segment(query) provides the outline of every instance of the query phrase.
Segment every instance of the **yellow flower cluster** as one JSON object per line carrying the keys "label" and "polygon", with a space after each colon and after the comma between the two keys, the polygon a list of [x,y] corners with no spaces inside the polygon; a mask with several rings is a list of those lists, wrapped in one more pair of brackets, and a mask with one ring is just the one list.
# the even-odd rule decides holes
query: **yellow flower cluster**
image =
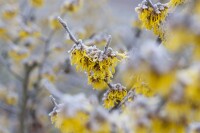
{"label": "yellow flower cluster", "polygon": [[32,6],[36,8],[39,8],[43,6],[44,6],[44,0],[30,0],[31,7]]}
{"label": "yellow flower cluster", "polygon": [[29,37],[35,37],[36,38],[41,36],[41,33],[38,31],[34,29],[34,26],[32,29],[25,27],[24,28],[20,28],[18,32],[18,35],[21,40],[25,39]]}
{"label": "yellow flower cluster", "polygon": [[78,44],[80,45],[74,45],[70,52],[71,54],[71,63],[72,65],[76,65],[76,69],[82,71],[86,71],[88,75],[88,83],[92,85],[95,89],[103,89],[107,86],[107,82],[110,82],[114,72],[115,72],[115,68],[118,63],[124,58],[126,57],[125,54],[121,54],[117,52],[113,52],[111,48],[108,48],[107,52],[105,53],[94,46],[89,46],[89,47],[83,44]]}
{"label": "yellow flower cluster", "polygon": [[171,7],[175,7],[184,3],[186,0],[170,0],[169,5]]}
{"label": "yellow flower cluster", "polygon": [[62,99],[63,101],[63,103],[58,105],[53,97],[51,97],[53,102],[55,106],[52,112],[49,114],[51,118],[52,123],[55,124],[55,127],[59,128],[61,132],[62,133],[85,133],[86,131],[86,125],[88,121],[88,114],[90,109],[90,105],[84,95],[79,94],[74,96],[67,95],[63,96],[67,99]]}
{"label": "yellow flower cluster", "polygon": [[[196,46],[195,47],[195,49],[199,50],[200,39],[199,40],[200,34],[197,32],[199,31],[195,32],[194,32],[192,28],[191,30],[188,26],[187,28],[186,25],[182,23],[177,23],[179,24],[174,24],[176,25],[172,27],[174,28],[170,30],[170,34],[167,37],[168,40],[165,43],[166,48],[171,51],[177,51],[192,45]],[[197,51],[196,53],[198,53]]]}
{"label": "yellow flower cluster", "polygon": [[176,100],[178,101],[173,100],[169,100],[165,105],[164,109],[163,107],[163,112],[165,112],[165,113],[171,121],[178,122],[182,119],[188,120],[186,119],[190,118],[187,116],[189,116],[190,108],[189,104],[184,100],[180,101],[182,100]]}
{"label": "yellow flower cluster", "polygon": [[[124,75],[130,77],[129,84],[128,82],[128,87],[134,89],[135,93],[137,94],[141,94],[147,97],[151,97],[156,95],[158,94],[163,95],[161,96],[167,95],[171,92],[171,88],[176,78],[176,74],[174,71],[170,70],[167,72],[163,73],[155,72],[155,70],[152,70],[154,69],[150,67],[142,68],[141,67],[134,70],[130,70]],[[125,80],[124,82],[126,84],[127,84]],[[126,80],[126,79],[127,78],[123,79]]]}
{"label": "yellow flower cluster", "polygon": [[151,131],[154,133],[161,133],[159,132],[166,133],[173,133],[171,132],[180,133],[185,133],[186,131],[185,127],[184,122],[180,123],[182,122],[179,123],[167,120],[168,119],[162,118],[154,118],[151,123]]}
{"label": "yellow flower cluster", "polygon": [[56,79],[56,77],[54,73],[52,72],[47,72],[49,71],[45,72],[42,74],[42,78],[48,79],[48,81],[51,81],[49,82],[55,83]]}
{"label": "yellow flower cluster", "polygon": [[142,125],[137,125],[137,127],[135,127],[135,132],[140,133],[148,133],[146,132],[158,133],[162,132],[163,133],[173,133],[171,132],[180,133],[185,133],[185,128],[183,124],[169,121],[161,118],[154,118],[151,122],[151,126],[144,125],[140,124]]}
{"label": "yellow flower cluster", "polygon": [[195,4],[194,13],[199,14],[200,14],[200,1],[199,0],[195,0]]}
{"label": "yellow flower cluster", "polygon": [[12,19],[17,16],[18,12],[18,8],[15,6],[6,6],[2,13],[2,15],[5,20],[9,20]]}
{"label": "yellow flower cluster", "polygon": [[23,60],[27,58],[29,55],[30,54],[28,50],[24,48],[20,48],[17,46],[12,46],[10,50],[8,52],[9,57],[13,60],[18,63]]}
{"label": "yellow flower cluster", "polygon": [[83,5],[83,0],[65,0],[63,4],[62,3],[61,12],[65,13],[66,12],[77,12]]}
{"label": "yellow flower cluster", "polygon": [[[137,96],[134,101],[136,103],[133,103],[129,104],[132,106],[127,106],[128,108],[127,113],[129,113],[129,119],[127,120],[133,119],[137,120],[135,122],[131,123],[133,127],[130,131],[132,132],[145,133],[149,132],[152,133],[170,133],[174,132],[179,133],[185,133],[187,129],[187,119],[184,119],[188,117],[188,110],[187,106],[180,101],[175,101],[176,97],[176,95],[174,98],[170,97],[168,103],[168,100],[160,99],[158,97],[150,98],[143,97]],[[180,99],[181,101],[181,97],[179,97]]]}
{"label": "yellow flower cluster", "polygon": [[182,70],[178,73],[179,79],[180,80],[183,85],[184,83],[185,90],[184,88],[185,100],[186,98],[189,102],[195,104],[193,105],[198,105],[198,104],[200,101],[199,97],[199,93],[198,93],[200,90],[200,82],[199,84],[200,78],[200,68],[196,66],[192,66],[192,67]]}
{"label": "yellow flower cluster", "polygon": [[54,125],[55,123],[55,127],[59,128],[61,132],[62,133],[85,133],[86,131],[86,130],[85,126],[88,119],[88,117],[86,113],[82,112],[75,112],[77,113],[73,116],[67,116],[61,113],[57,113],[55,112],[51,114],[51,120]]}
{"label": "yellow flower cluster", "polygon": [[111,122],[108,118],[108,112],[101,107],[94,108],[91,106],[91,102],[83,95],[74,95],[76,96],[65,95],[63,100],[64,104],[58,104],[56,103],[54,98],[52,99],[55,105],[53,111],[49,114],[51,118],[52,123],[56,125],[54,126],[59,129],[62,133],[110,133],[111,131]]}
{"label": "yellow flower cluster", "polygon": [[155,35],[158,35],[162,40],[164,37],[163,22],[165,21],[167,16],[168,16],[168,6],[165,4],[158,3],[154,5],[153,6],[155,7],[150,6],[146,0],[144,0],[141,4],[140,3],[136,9],[137,14],[138,13],[139,18],[142,23],[142,26],[147,29],[153,31]]}
{"label": "yellow flower cluster", "polygon": [[1,39],[5,39],[5,41],[8,37],[7,32],[8,32],[6,28],[5,29],[4,25],[1,24],[0,27],[0,37]]}
{"label": "yellow flower cluster", "polygon": [[154,94],[148,84],[149,83],[146,83],[144,76],[143,76],[139,74],[137,76],[136,73],[131,81],[132,81],[132,88],[135,90],[136,94],[142,94],[146,96],[152,96]]}
{"label": "yellow flower cluster", "polygon": [[18,101],[18,97],[17,93],[10,89],[11,88],[6,88],[4,85],[3,87],[0,83],[0,99],[1,101],[6,103],[7,104],[12,106],[17,105]]}
{"label": "yellow flower cluster", "polygon": [[103,106],[108,109],[109,109],[120,103],[124,98],[127,94],[127,91],[125,87],[124,87],[120,84],[116,84],[112,85],[112,89],[111,87],[104,95],[103,100]]}
{"label": "yellow flower cluster", "polygon": [[62,27],[58,20],[57,21],[57,16],[53,16],[55,15],[51,16],[49,19],[49,22],[50,28],[54,30],[58,30],[62,28]]}

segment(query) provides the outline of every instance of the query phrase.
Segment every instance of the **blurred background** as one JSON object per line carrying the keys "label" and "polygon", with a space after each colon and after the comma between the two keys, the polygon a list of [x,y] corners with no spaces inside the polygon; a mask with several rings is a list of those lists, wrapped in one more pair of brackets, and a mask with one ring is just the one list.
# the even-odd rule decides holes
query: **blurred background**
{"label": "blurred background", "polygon": [[[194,60],[191,56],[192,50],[178,52],[178,54],[168,53],[164,46],[160,44],[158,37],[148,30],[142,30],[137,24],[138,17],[135,9],[142,0],[0,0],[0,133],[57,133],[58,131],[52,124],[48,114],[52,111],[53,105],[49,97],[50,93],[42,86],[42,80],[46,79],[52,83],[59,91],[65,94],[73,94],[83,93],[88,96],[97,95],[101,104],[101,101],[104,90],[100,91],[94,90],[91,85],[88,85],[85,73],[76,71],[74,66],[70,65],[70,55],[68,52],[74,44],[69,38],[65,31],[57,20],[58,15],[66,22],[77,39],[82,39],[87,45],[94,44],[99,48],[103,50],[106,44],[108,35],[112,35],[112,41],[110,47],[115,50],[123,53],[127,53],[128,58],[117,66],[112,82],[117,83],[121,83],[128,88],[132,87],[132,77],[133,68],[138,68],[142,65],[150,64],[158,71],[171,71],[172,65],[177,64],[183,68],[193,61],[198,62],[196,55]],[[166,0],[153,0],[153,3],[160,2],[164,3],[170,1]],[[158,46],[158,49],[152,49]],[[182,7],[178,10],[182,11]]]}

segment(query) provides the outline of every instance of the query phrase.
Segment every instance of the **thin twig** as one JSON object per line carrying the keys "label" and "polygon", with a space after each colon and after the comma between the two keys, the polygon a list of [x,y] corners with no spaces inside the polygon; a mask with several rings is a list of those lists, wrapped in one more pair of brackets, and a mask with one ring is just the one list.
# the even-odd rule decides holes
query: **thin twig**
{"label": "thin twig", "polygon": [[[38,70],[39,68],[38,72],[39,71],[38,75],[38,79],[35,84],[35,89],[38,90],[39,90],[39,86],[41,82],[42,78],[42,71],[44,67],[46,61],[50,53],[49,48],[51,46],[49,46],[52,39],[56,32],[56,30],[51,30],[48,36],[44,41],[44,57],[42,58],[41,65],[40,63]],[[64,14],[61,14],[62,17],[64,17]]]}
{"label": "thin twig", "polygon": [[154,10],[155,12],[155,8],[151,0],[146,0],[148,3]]}
{"label": "thin twig", "polygon": [[111,43],[112,38],[111,34],[110,36],[109,34],[107,43],[104,49],[104,54],[106,54],[108,48]]}
{"label": "thin twig", "polygon": [[112,84],[108,83],[107,84],[111,90],[113,88]]}
{"label": "thin twig", "polygon": [[52,30],[49,35],[47,39],[45,41],[44,48],[45,46],[44,51],[44,57],[42,58],[41,65],[40,63],[38,70],[39,68],[38,73],[38,79],[35,85],[36,87],[34,88],[39,89],[39,86],[41,82],[42,76],[42,71],[44,67],[46,61],[50,53],[49,49],[49,45],[51,41],[51,40],[53,37],[55,33],[55,30]]}
{"label": "thin twig", "polygon": [[62,25],[69,35],[70,39],[76,44],[79,44],[79,42],[71,32],[66,22],[60,17],[57,18],[58,20]]}
{"label": "thin twig", "polygon": [[25,121],[26,117],[27,109],[26,110],[28,99],[28,87],[30,80],[30,75],[32,71],[37,65],[35,62],[34,64],[33,64],[30,66],[26,64],[25,65],[25,74],[23,83],[22,98],[22,102],[20,107],[21,111],[19,115],[19,119],[20,123],[19,133],[24,133],[25,131]]}
{"label": "thin twig", "polygon": [[9,63],[1,56],[0,57],[0,61],[9,72],[18,80],[23,81],[23,78],[12,70]]}
{"label": "thin twig", "polygon": [[104,80],[105,83],[106,81],[106,83],[111,90],[113,88],[112,84],[107,82],[107,80]]}
{"label": "thin twig", "polygon": [[50,96],[49,96],[54,106],[54,107],[58,107],[58,105],[55,99],[51,94]]}
{"label": "thin twig", "polygon": [[1,109],[5,110],[11,114],[17,115],[15,114],[17,114],[19,110],[16,110],[18,109],[11,106],[9,106],[5,104],[2,102],[0,102],[0,109]]}
{"label": "thin twig", "polygon": [[43,79],[42,82],[42,86],[50,92],[50,94],[52,94],[56,97],[60,98],[64,97],[62,93],[57,89],[56,90],[55,86],[46,79]]}
{"label": "thin twig", "polygon": [[112,108],[108,111],[111,112],[117,109],[121,108],[122,104],[123,106],[131,97],[133,99],[136,95],[135,96],[135,91],[131,89],[128,93],[127,96],[125,96],[123,100],[117,104]]}

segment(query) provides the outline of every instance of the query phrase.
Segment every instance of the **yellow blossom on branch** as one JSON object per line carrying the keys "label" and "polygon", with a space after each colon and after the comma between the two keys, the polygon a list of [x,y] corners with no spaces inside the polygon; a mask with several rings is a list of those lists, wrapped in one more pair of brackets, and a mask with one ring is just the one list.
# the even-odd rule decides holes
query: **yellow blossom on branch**
{"label": "yellow blossom on branch", "polygon": [[6,20],[10,20],[17,16],[18,12],[18,8],[17,7],[13,5],[14,6],[6,6],[2,13],[3,18]]}
{"label": "yellow blossom on branch", "polygon": [[[79,95],[72,96],[68,95],[65,95],[65,99],[63,104],[57,104],[54,98],[52,96],[51,99],[55,106],[52,112],[49,114],[51,118],[52,123],[56,125],[54,126],[59,129],[61,132],[62,133],[85,133],[87,130],[86,126],[89,119],[89,115],[90,105],[84,95],[79,94]],[[87,105],[89,106],[86,106]]]}
{"label": "yellow blossom on branch", "polygon": [[77,12],[83,5],[83,0],[65,0],[63,4],[62,5],[61,10],[63,13],[68,12]]}
{"label": "yellow blossom on branch", "polygon": [[169,5],[171,7],[175,7],[184,3],[186,0],[170,0]]}
{"label": "yellow blossom on branch", "polygon": [[113,76],[114,71],[115,73],[115,68],[118,63],[124,58],[126,58],[125,54],[121,54],[117,52],[115,52],[110,48],[109,47],[106,53],[105,53],[94,46],[87,46],[83,44],[78,44],[80,45],[75,44],[73,48],[72,48],[70,52],[71,54],[71,61],[72,65],[76,65],[76,69],[82,71],[86,71],[88,74],[88,83],[92,85],[94,88],[98,89],[102,89],[106,87],[107,86],[106,82],[110,82],[110,81]]}
{"label": "yellow blossom on branch", "polygon": [[67,31],[69,34],[70,39],[75,43],[70,51],[71,63],[72,65],[76,65],[76,69],[78,70],[87,72],[88,76],[88,83],[92,85],[94,89],[103,89],[107,86],[105,85],[110,82],[112,77],[115,72],[115,68],[120,61],[125,58],[126,58],[126,54],[119,53],[112,50],[113,49],[109,47],[109,45],[111,41],[111,36],[108,37],[108,41],[103,51],[97,48],[95,47],[97,46],[86,46],[82,41],[82,40],[77,41],[75,37],[71,34],[71,32],[68,27],[66,23],[60,18],[59,19],[60,22]]}
{"label": "yellow blossom on branch", "polygon": [[116,105],[118,105],[124,98],[127,94],[127,91],[125,87],[124,87],[120,84],[116,84],[112,85],[112,88],[111,88],[104,94],[103,101],[104,104],[102,105],[106,108],[109,109],[115,106]]}
{"label": "yellow blossom on branch", "polygon": [[23,60],[27,58],[28,58],[30,53],[29,52],[26,48],[20,48],[17,46],[12,45],[11,49],[8,51],[8,54],[10,58],[16,62],[18,62],[18,63]]}
{"label": "yellow blossom on branch", "polygon": [[138,12],[139,19],[142,23],[142,26],[147,29],[153,31],[155,35],[158,35],[162,40],[164,37],[164,35],[163,24],[166,19],[166,18],[168,15],[168,6],[165,4],[158,3],[154,5],[150,4],[149,3],[147,0],[144,0],[141,4],[140,3],[136,9],[137,14]]}
{"label": "yellow blossom on branch", "polygon": [[44,6],[44,0],[29,0],[31,5],[32,6],[36,8],[40,8],[40,7]]}

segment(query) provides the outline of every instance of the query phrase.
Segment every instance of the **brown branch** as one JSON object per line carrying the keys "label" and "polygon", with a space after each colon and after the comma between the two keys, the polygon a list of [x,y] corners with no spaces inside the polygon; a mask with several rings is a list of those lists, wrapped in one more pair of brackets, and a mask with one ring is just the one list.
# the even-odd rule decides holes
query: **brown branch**
{"label": "brown branch", "polygon": [[110,36],[109,34],[107,43],[104,49],[104,54],[106,54],[108,48],[111,43],[112,38],[111,34]]}
{"label": "brown branch", "polygon": [[38,72],[38,80],[36,81],[35,88],[38,89],[39,89],[39,86],[41,82],[42,76],[42,71],[44,67],[46,61],[50,53],[49,49],[49,45],[51,41],[51,40],[53,37],[56,31],[54,30],[52,30],[49,35],[47,39],[45,40],[44,49],[44,57],[43,57],[38,69],[39,69]]}
{"label": "brown branch", "polygon": [[28,88],[30,77],[30,75],[32,71],[37,65],[35,62],[34,65],[33,63],[30,67],[28,64],[25,64],[25,74],[23,83],[22,98],[22,102],[20,106],[21,112],[20,110],[19,119],[20,125],[19,129],[19,133],[25,133],[25,122],[27,110],[26,108],[28,99]]}
{"label": "brown branch", "polygon": [[58,107],[58,105],[55,99],[51,94],[50,96],[49,96],[54,106],[54,107]]}
{"label": "brown branch", "polygon": [[23,81],[23,78],[12,70],[10,67],[10,65],[1,55],[0,57],[0,61],[7,70],[18,80]]}
{"label": "brown branch", "polygon": [[106,83],[111,90],[113,88],[112,84],[107,82],[107,80],[104,80],[105,83],[106,81]]}
{"label": "brown branch", "polygon": [[68,33],[70,38],[75,44],[79,44],[79,42],[71,32],[66,22],[60,17],[58,17],[58,20],[67,32]]}

